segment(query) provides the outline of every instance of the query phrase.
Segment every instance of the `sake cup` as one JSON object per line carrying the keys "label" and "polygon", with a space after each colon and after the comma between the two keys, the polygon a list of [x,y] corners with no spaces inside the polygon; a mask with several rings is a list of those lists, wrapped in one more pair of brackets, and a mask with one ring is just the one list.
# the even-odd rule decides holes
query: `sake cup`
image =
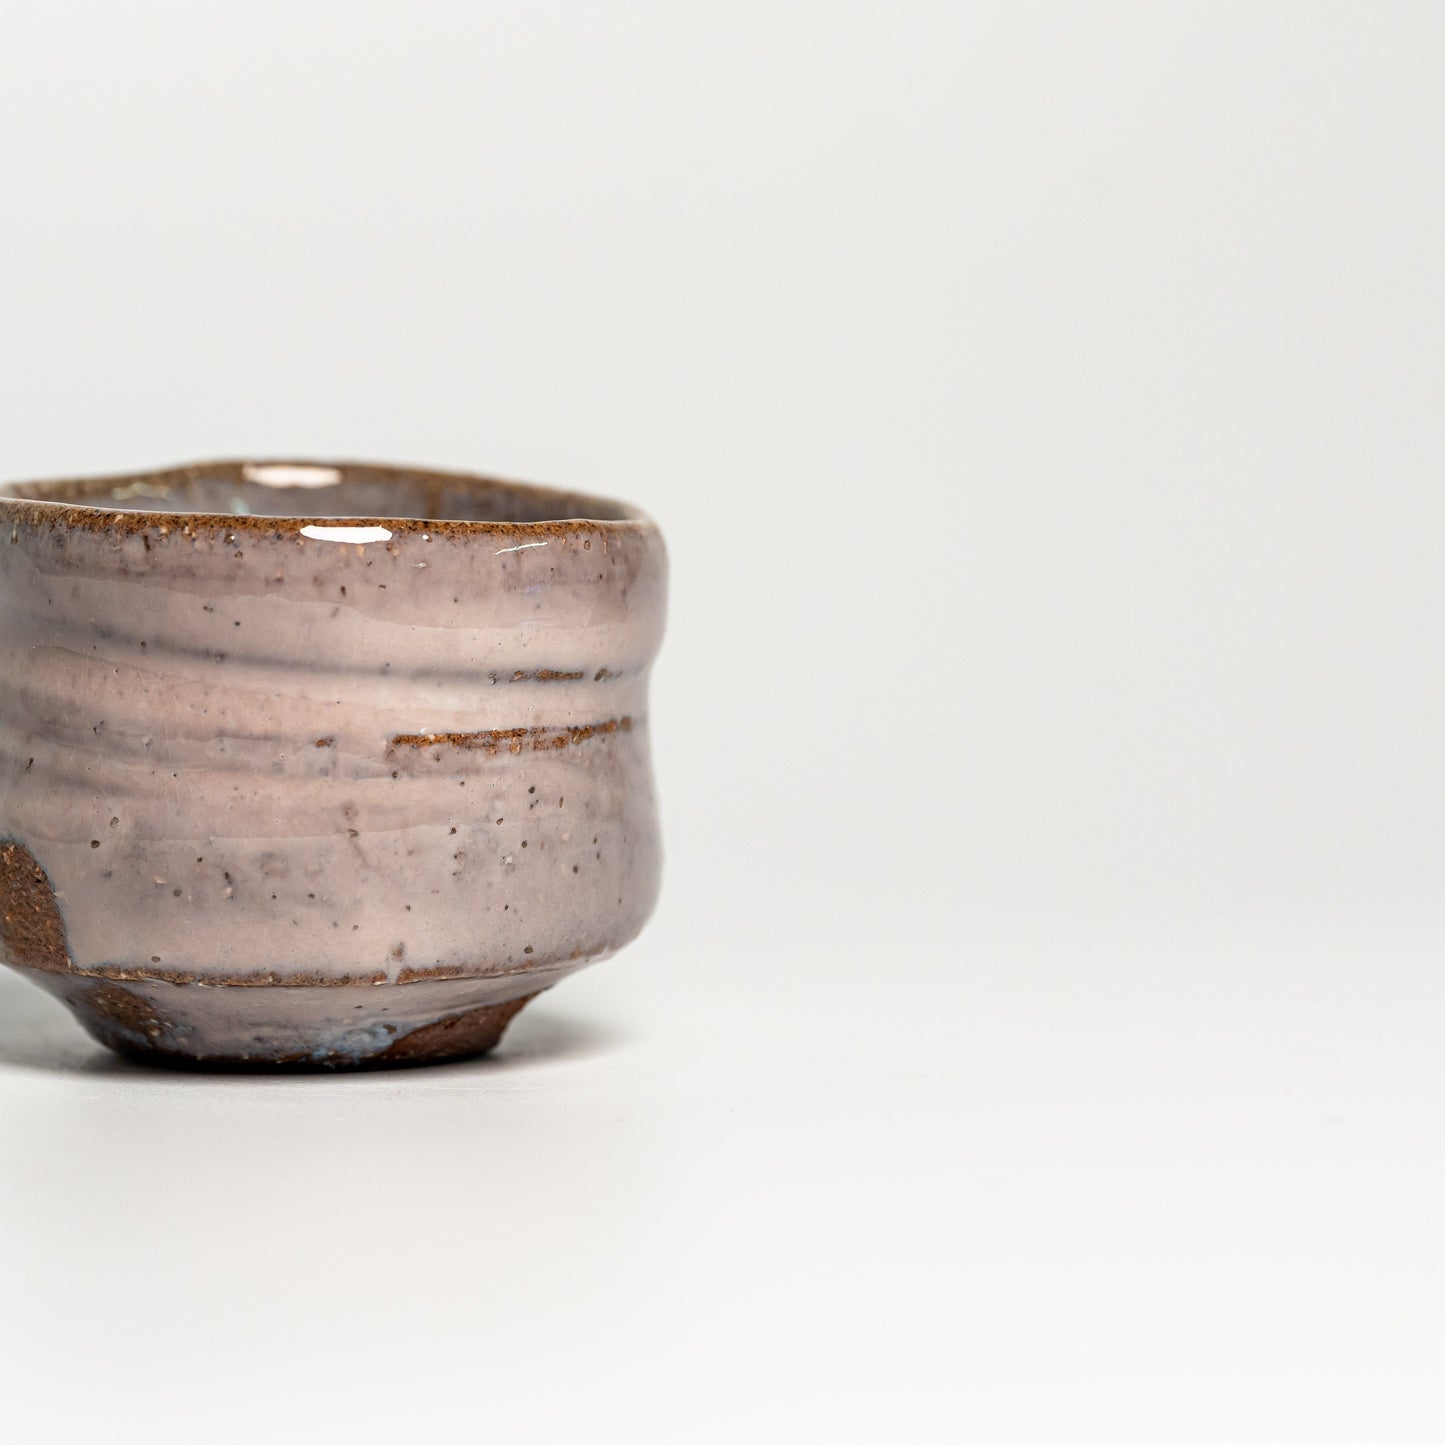
{"label": "sake cup", "polygon": [[526,1001],[636,935],[658,894],[660,852],[649,748],[647,678],[663,629],[667,561],[658,528],[639,510],[610,500],[462,474],[349,462],[218,461],[145,474],[0,486],[0,932],[4,961],[61,999],[101,1043],[151,1060],[247,1067],[339,1068],[443,1060],[487,1051]]}

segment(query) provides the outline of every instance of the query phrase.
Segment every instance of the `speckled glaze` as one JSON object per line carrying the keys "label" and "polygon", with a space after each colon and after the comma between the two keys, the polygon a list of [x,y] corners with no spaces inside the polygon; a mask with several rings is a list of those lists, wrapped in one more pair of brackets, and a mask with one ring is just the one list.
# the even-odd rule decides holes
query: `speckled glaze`
{"label": "speckled glaze", "polygon": [[610,501],[466,476],[348,463],[222,462],[138,476],[0,487],[0,933],[5,961],[66,1001],[96,1038],[122,1051],[171,1060],[253,1066],[336,1067],[454,1057],[487,1050],[526,999],[634,937],[654,905],[660,860],[648,743],[647,675],[662,635],[666,564],[660,533],[644,515]]}

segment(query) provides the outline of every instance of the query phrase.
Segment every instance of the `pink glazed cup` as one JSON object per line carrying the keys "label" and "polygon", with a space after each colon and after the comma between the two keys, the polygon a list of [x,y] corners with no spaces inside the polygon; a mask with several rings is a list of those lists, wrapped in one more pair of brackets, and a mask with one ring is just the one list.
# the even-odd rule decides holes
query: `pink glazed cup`
{"label": "pink glazed cup", "polygon": [[488,1051],[529,998],[635,937],[655,904],[661,863],[648,741],[647,683],[663,629],[667,562],[660,532],[642,512],[608,500],[463,475],[367,464],[230,461],[131,476],[0,486],[0,932],[4,961],[64,1001],[103,1044],[153,1060],[249,1067],[339,1068],[442,1060]]}

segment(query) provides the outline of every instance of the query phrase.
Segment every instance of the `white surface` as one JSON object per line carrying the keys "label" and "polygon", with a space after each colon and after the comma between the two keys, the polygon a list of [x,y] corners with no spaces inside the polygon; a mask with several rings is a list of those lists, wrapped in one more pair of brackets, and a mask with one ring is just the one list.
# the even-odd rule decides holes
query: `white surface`
{"label": "white surface", "polygon": [[639,944],[529,1009],[495,1062],[351,1079],[254,1081],[153,1075],[105,1058],[19,979],[0,980],[0,1433],[23,1442],[427,1438],[463,1431],[512,1440],[1439,1440],[1445,1297],[1445,1086],[1442,459],[1445,407],[1445,14],[1433,5],[256,4],[12,6],[0,51],[0,435],[6,476],[81,473],[236,453],[372,457],[484,468],[628,497],[660,518],[674,552],[674,609],[653,709],[671,864],[659,919]]}

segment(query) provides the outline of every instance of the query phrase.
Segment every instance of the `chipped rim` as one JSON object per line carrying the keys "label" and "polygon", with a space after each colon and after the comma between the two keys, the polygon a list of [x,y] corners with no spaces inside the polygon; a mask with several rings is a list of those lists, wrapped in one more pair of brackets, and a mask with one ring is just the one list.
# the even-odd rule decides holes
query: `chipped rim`
{"label": "chipped rim", "polygon": [[[51,523],[93,531],[131,533],[155,529],[203,529],[297,535],[306,526],[378,527],[401,533],[422,532],[453,537],[511,535],[559,536],[603,531],[621,534],[659,535],[655,522],[642,509],[615,499],[474,472],[393,463],[305,458],[237,458],[231,457],[142,471],[0,484],[0,518],[34,524]],[[84,498],[130,486],[163,486],[203,479],[253,483],[261,479],[248,473],[265,471],[299,473],[325,471],[339,473],[334,482],[292,481],[292,489],[343,484],[349,471],[362,473],[365,479],[455,485],[515,497],[533,507],[550,502],[560,512],[556,518],[535,521],[477,520],[440,516],[225,513],[181,510],[161,511],[88,503]],[[288,483],[278,480],[263,483],[284,488]],[[604,515],[587,515],[588,507]]]}

